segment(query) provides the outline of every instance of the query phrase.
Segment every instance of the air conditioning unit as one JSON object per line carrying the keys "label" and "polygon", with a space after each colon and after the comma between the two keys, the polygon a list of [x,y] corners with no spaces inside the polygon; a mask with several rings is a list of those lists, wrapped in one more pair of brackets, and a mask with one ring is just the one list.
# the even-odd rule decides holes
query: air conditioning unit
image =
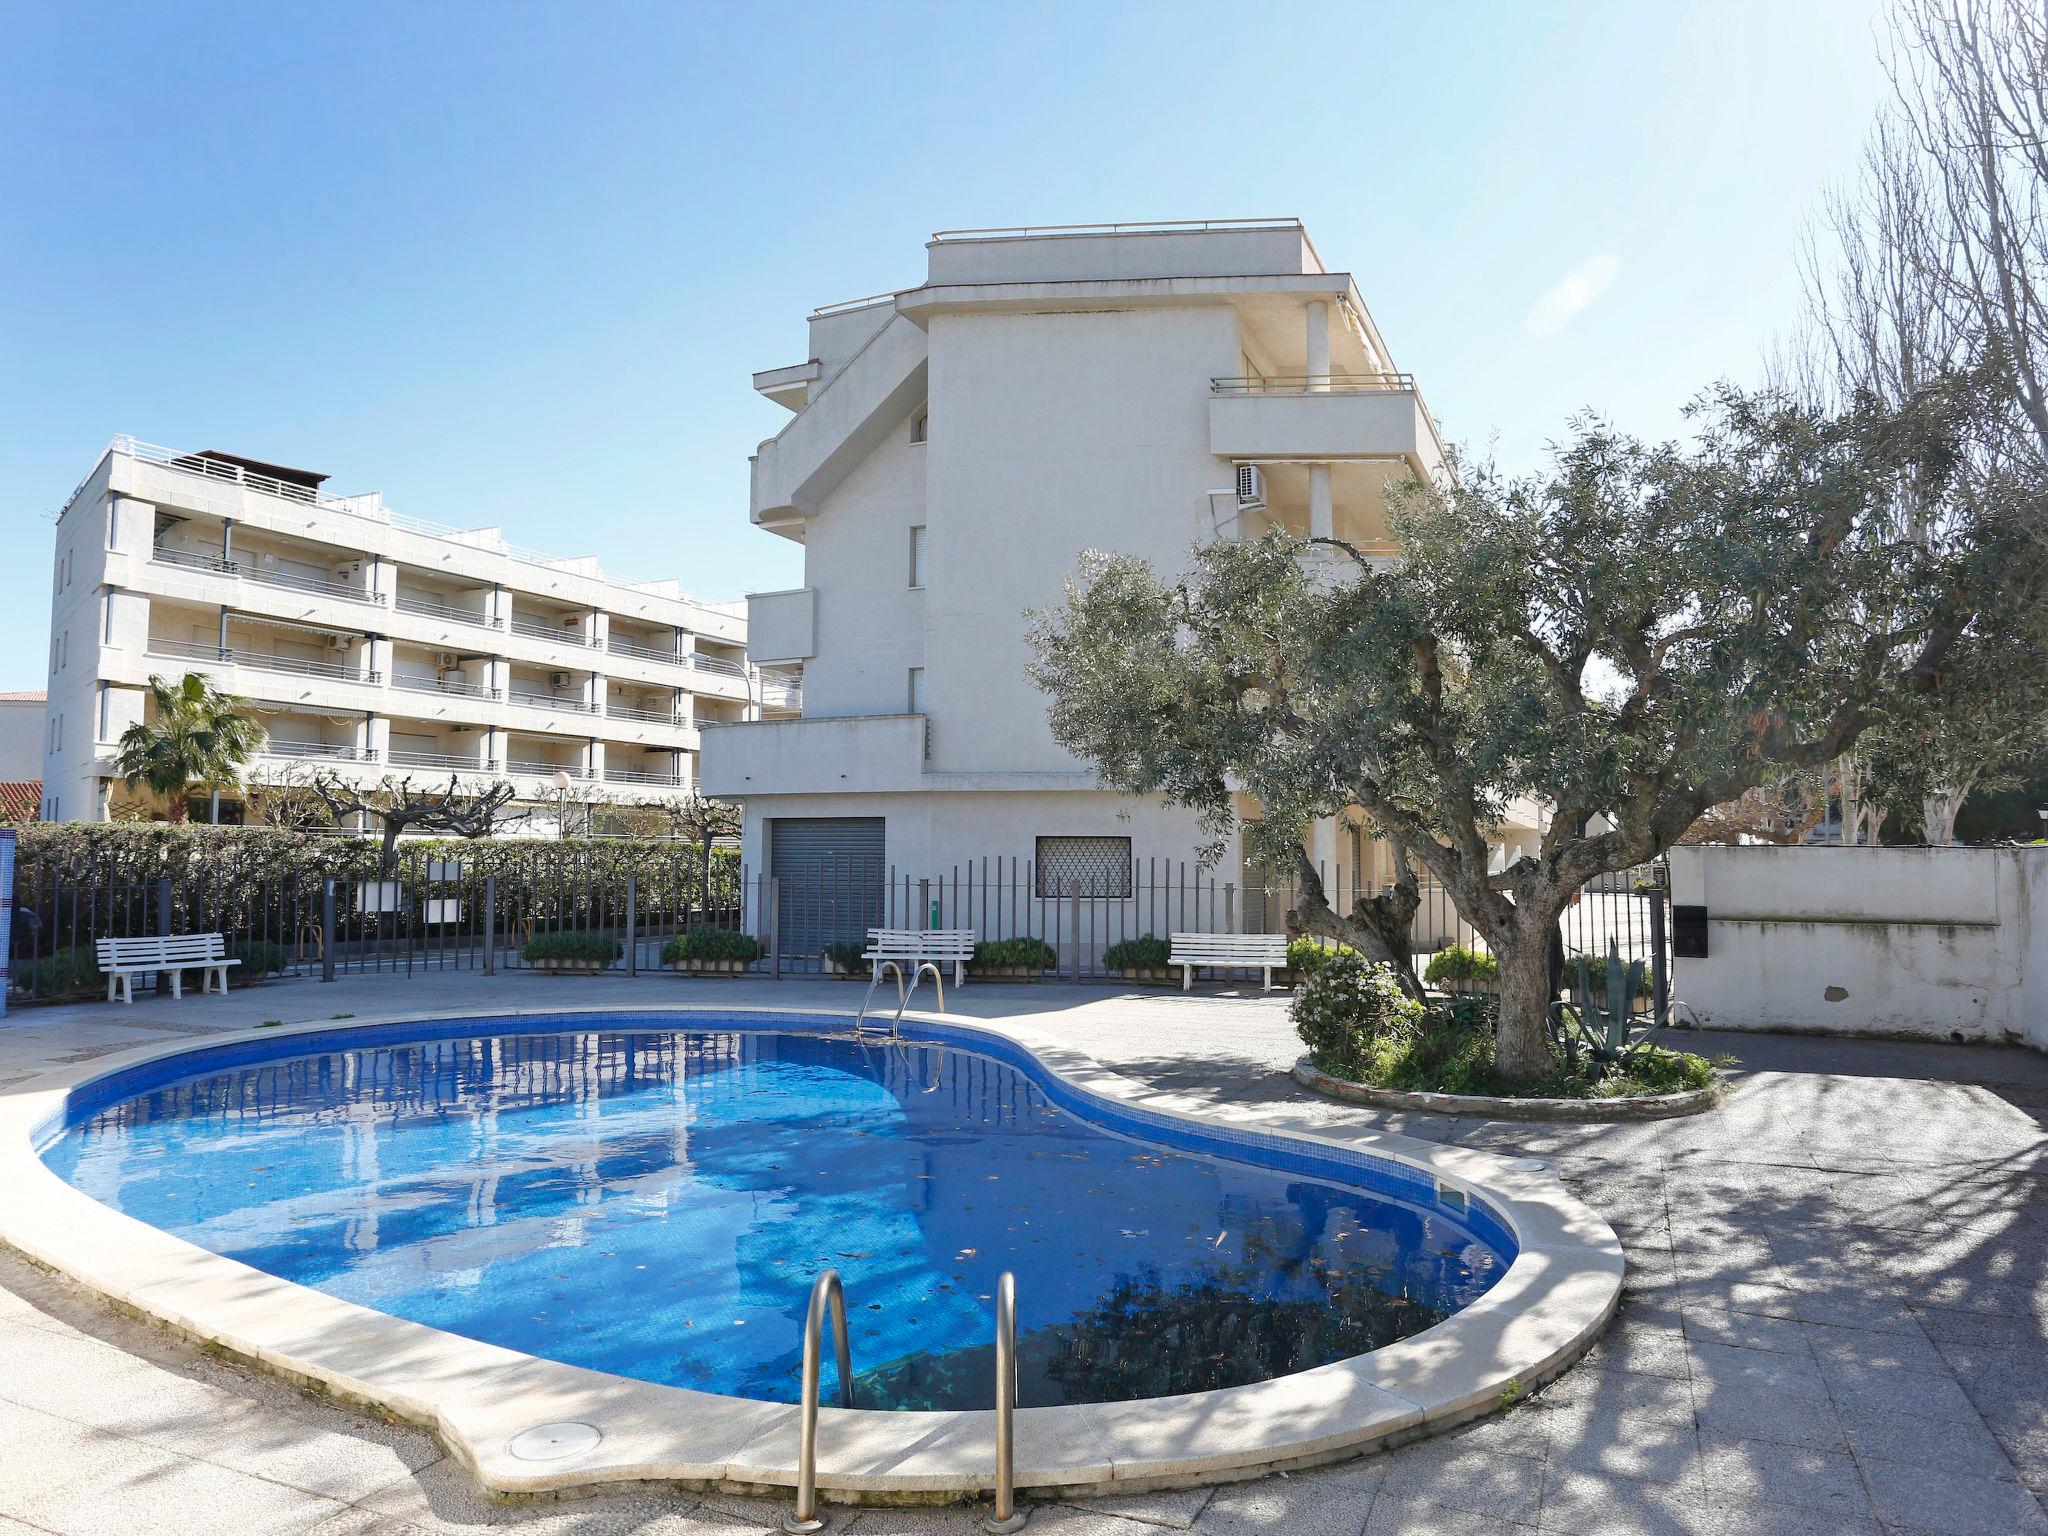
{"label": "air conditioning unit", "polygon": [[329,635],[326,642],[329,649],[340,652],[345,652],[350,649],[352,642],[351,637],[340,635]]}
{"label": "air conditioning unit", "polygon": [[1236,472],[1236,501],[1240,509],[1263,509],[1267,503],[1265,478],[1261,467],[1251,464],[1240,464]]}
{"label": "air conditioning unit", "polygon": [[438,653],[433,660],[437,671],[444,672],[458,670],[460,663],[459,657],[452,653]]}
{"label": "air conditioning unit", "polygon": [[573,679],[571,672],[559,671],[550,674],[550,685],[555,688],[566,688],[572,685]]}

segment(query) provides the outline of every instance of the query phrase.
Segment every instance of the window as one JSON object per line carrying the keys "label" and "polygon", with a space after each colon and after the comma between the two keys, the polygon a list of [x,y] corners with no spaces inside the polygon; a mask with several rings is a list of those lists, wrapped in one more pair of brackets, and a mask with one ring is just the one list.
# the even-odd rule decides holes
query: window
{"label": "window", "polygon": [[925,444],[928,439],[928,412],[921,410],[912,418],[910,440],[912,444]]}
{"label": "window", "polygon": [[1036,838],[1036,894],[1042,898],[1129,898],[1132,893],[1133,871],[1132,840],[1124,836],[1052,836]]}
{"label": "window", "polygon": [[922,714],[926,712],[925,695],[925,669],[921,667],[908,668],[908,712],[912,714]]}
{"label": "window", "polygon": [[926,526],[916,525],[910,529],[909,563],[909,586],[915,590],[926,586],[925,567]]}

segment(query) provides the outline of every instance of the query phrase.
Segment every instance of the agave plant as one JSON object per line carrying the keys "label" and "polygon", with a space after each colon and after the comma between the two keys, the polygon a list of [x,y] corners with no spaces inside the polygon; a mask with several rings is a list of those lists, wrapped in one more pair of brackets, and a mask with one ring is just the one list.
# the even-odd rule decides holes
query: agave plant
{"label": "agave plant", "polygon": [[1576,958],[1572,1001],[1553,1004],[1553,1031],[1562,1046],[1569,1067],[1576,1073],[1584,1056],[1588,1075],[1595,1081],[1648,1045],[1662,1022],[1650,1014],[1646,1028],[1636,1035],[1635,999],[1643,989],[1646,967],[1642,960],[1623,962],[1612,938],[1603,970],[1597,973],[1591,960],[1582,954]]}

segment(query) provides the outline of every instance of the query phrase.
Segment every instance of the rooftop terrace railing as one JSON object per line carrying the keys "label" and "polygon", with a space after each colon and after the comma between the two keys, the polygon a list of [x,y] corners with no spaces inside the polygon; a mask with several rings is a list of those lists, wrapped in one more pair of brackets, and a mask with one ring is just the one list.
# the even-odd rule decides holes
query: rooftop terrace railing
{"label": "rooftop terrace railing", "polygon": [[999,227],[935,231],[930,239],[939,242],[1042,236],[1276,230],[1301,230],[1305,227],[1297,217],[1172,221],[1145,221],[1113,223]]}
{"label": "rooftop terrace railing", "polygon": [[1293,375],[1216,377],[1211,379],[1212,393],[1219,395],[1237,395],[1413,392],[1418,388],[1411,373],[1376,373],[1364,375]]}

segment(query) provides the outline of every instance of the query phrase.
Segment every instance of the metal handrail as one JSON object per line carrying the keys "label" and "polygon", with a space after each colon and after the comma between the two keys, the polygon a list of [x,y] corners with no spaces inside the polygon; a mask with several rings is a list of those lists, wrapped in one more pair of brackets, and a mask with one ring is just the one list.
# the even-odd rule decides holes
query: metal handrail
{"label": "metal handrail", "polygon": [[843,1286],[837,1270],[824,1269],[813,1284],[802,1336],[799,1463],[796,1508],[780,1525],[791,1536],[804,1536],[824,1529],[829,1520],[817,1510],[816,1469],[823,1325],[828,1306],[832,1316],[841,1408],[854,1407],[854,1393]]}
{"label": "metal handrail", "polygon": [[553,640],[577,646],[594,646],[597,642],[576,629],[565,628],[561,624],[515,615],[510,619],[510,629],[513,634],[531,638]]}
{"label": "metal handrail", "polygon": [[263,755],[280,758],[303,759],[320,758],[340,761],[375,760],[375,749],[360,750],[353,746],[315,742],[302,742],[274,739],[266,741],[261,750]]}
{"label": "metal handrail", "polygon": [[598,706],[583,700],[514,689],[509,691],[508,698],[511,703],[550,710],[587,714],[598,714]]}
{"label": "metal handrail", "polygon": [[664,650],[613,635],[607,637],[605,648],[611,653],[629,657],[673,664],[684,664],[687,654],[670,649]]}
{"label": "metal handrail", "polygon": [[608,765],[604,771],[604,780],[610,782],[664,786],[680,786],[684,781],[682,775],[674,771],[615,769]]}
{"label": "metal handrail", "polygon": [[502,617],[450,603],[399,593],[394,601],[397,611],[412,614],[450,619],[483,627],[503,628]]}
{"label": "metal handrail", "polygon": [[483,684],[407,675],[393,677],[392,686],[397,689],[418,692],[433,692],[456,696],[490,699],[497,699],[500,692],[496,688]]}
{"label": "metal handrail", "polygon": [[993,1514],[982,1519],[983,1528],[994,1536],[1003,1536],[1021,1529],[1026,1523],[1029,1514],[1014,1507],[1014,1418],[1018,1395],[1018,1374],[1016,1352],[1016,1290],[1013,1272],[1004,1271],[998,1281],[996,1291],[995,1380],[996,1460]]}
{"label": "metal handrail", "polygon": [[651,709],[615,704],[606,704],[606,714],[611,718],[646,722],[660,725],[681,726],[687,724],[680,713],[672,708],[665,710]]}
{"label": "metal handrail", "polygon": [[1315,375],[1233,376],[1211,377],[1212,394],[1227,395],[1414,392],[1417,388],[1413,374],[1406,373],[1375,373],[1360,375]]}
{"label": "metal handrail", "polygon": [[310,661],[215,645],[151,638],[146,643],[146,651],[151,654],[209,661],[305,676],[328,678],[350,683],[381,685],[382,674],[374,670],[357,671],[343,664]]}
{"label": "metal handrail", "polygon": [[498,763],[494,760],[480,760],[474,757],[406,749],[392,749],[389,754],[391,763],[395,766],[437,768],[474,772],[498,772]]}

